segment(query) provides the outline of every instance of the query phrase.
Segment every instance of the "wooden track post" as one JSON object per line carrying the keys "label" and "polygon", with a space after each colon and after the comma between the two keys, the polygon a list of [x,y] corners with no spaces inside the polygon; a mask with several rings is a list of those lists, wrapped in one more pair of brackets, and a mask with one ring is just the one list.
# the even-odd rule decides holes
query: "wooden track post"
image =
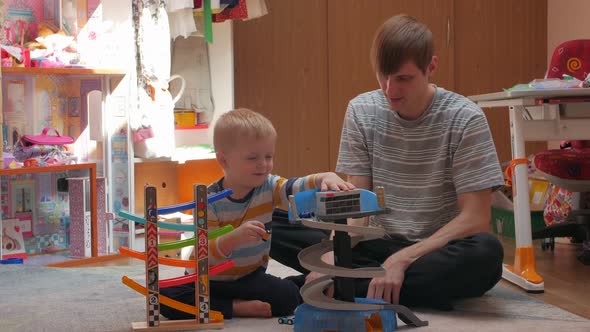
{"label": "wooden track post", "polygon": [[144,190],[146,227],[145,228],[145,239],[146,259],[145,263],[146,269],[146,283],[147,287],[146,306],[147,325],[151,327],[156,327],[160,325],[159,312],[160,301],[159,296],[159,277],[158,254],[158,235],[157,222],[158,218],[156,190],[155,186],[145,186]]}

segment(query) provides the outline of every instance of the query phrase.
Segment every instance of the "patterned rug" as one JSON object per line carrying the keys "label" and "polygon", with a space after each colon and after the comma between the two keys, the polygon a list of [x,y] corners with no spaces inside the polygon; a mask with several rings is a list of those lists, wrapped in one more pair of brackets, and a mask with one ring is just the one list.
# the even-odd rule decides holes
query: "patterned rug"
{"label": "patterned rug", "polygon": [[[0,331],[131,331],[131,323],[145,321],[145,301],[143,297],[121,283],[123,274],[143,284],[145,284],[142,265],[89,268],[56,268],[26,265],[0,265]],[[398,330],[435,331],[569,331],[590,331],[590,321],[505,287],[498,285],[482,297],[456,302],[453,311],[416,310],[415,312],[421,319],[429,321],[429,326],[415,329],[398,322]],[[292,331],[292,326],[280,325],[276,318],[268,319],[238,319],[226,320],[224,331]],[[281,277],[293,274],[292,270],[272,261],[269,267],[270,272]],[[162,278],[181,276],[184,270],[178,268],[164,267],[160,270]]]}

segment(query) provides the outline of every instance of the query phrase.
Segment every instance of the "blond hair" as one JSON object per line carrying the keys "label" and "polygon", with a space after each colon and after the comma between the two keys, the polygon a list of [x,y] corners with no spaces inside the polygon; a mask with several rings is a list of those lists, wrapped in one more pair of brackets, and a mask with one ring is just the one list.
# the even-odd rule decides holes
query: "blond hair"
{"label": "blond hair", "polygon": [[406,15],[398,15],[392,17],[383,23],[377,31],[372,44],[370,57],[372,66],[376,73],[384,75],[389,75],[398,71],[403,64],[409,61],[413,61],[416,66],[425,72],[432,59],[434,52],[434,47],[432,37],[432,33],[426,25],[420,22],[414,17]]}
{"label": "blond hair", "polygon": [[234,146],[239,141],[245,139],[265,139],[267,138],[276,139],[277,135],[276,131],[270,120],[269,120],[261,114],[245,108],[240,108],[223,114],[219,118],[214,126],[213,139],[214,148],[216,152],[226,152]]}

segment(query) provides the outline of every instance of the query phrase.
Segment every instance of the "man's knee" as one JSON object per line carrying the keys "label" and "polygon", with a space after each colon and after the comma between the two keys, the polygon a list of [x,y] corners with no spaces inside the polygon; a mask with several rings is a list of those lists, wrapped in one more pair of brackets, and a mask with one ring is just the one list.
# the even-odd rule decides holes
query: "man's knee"
{"label": "man's knee", "polygon": [[475,244],[473,248],[472,255],[475,260],[479,262],[483,265],[490,266],[494,266],[501,265],[503,260],[504,254],[503,246],[497,238],[493,235],[489,233],[479,233],[470,237],[470,240],[474,242]]}
{"label": "man's knee", "polygon": [[481,295],[490,289],[501,279],[504,251],[501,243],[496,237],[488,233],[480,233],[471,237],[470,241],[474,241],[474,248],[469,250],[471,259],[467,262],[467,266],[470,266],[472,272],[479,281],[480,290],[475,290],[475,296]]}

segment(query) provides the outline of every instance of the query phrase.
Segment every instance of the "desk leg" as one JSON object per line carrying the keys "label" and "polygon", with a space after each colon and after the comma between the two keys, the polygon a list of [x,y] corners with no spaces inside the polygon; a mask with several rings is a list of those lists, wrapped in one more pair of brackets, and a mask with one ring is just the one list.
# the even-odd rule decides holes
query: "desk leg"
{"label": "desk leg", "polygon": [[[544,292],[544,287],[543,279],[536,271],[534,249],[532,245],[532,237],[529,198],[528,177],[528,166],[525,164],[516,164],[513,174],[513,190],[516,245],[515,260],[514,265],[504,264],[503,274],[503,278],[519,286],[529,292]],[[526,158],[525,149],[525,142],[523,134],[523,113],[524,107],[520,106],[512,106],[510,110],[511,140],[512,148],[512,155],[513,159]]]}

